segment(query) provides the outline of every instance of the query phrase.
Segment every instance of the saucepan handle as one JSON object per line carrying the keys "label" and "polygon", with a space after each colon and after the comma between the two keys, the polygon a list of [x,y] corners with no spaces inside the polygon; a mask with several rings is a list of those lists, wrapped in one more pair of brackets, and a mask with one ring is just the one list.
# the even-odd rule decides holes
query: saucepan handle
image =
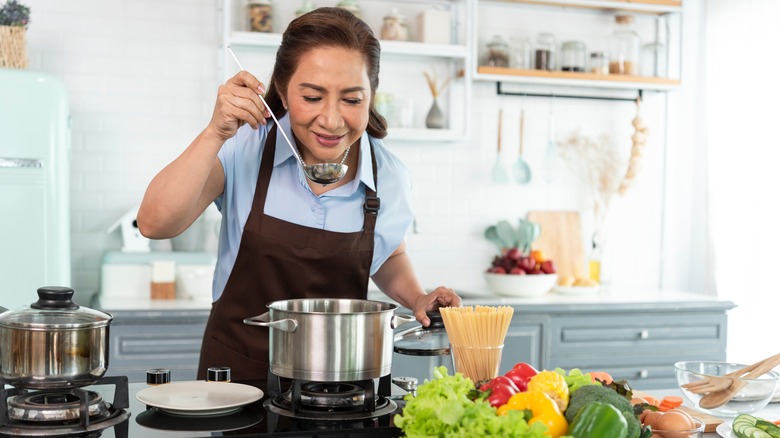
{"label": "saucepan handle", "polygon": [[296,320],[292,319],[285,319],[269,322],[269,314],[267,312],[258,316],[246,318],[243,320],[244,324],[249,325],[272,328],[291,333],[296,331],[298,324]]}
{"label": "saucepan handle", "polygon": [[394,314],[391,320],[391,329],[394,329],[405,324],[410,323],[416,321],[415,317],[410,315]]}

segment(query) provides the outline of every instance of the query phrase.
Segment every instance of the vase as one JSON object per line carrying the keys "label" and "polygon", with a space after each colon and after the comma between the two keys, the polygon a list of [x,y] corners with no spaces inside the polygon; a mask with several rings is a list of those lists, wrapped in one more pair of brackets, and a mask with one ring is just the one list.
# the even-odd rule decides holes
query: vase
{"label": "vase", "polygon": [[438,104],[438,102],[435,98],[431,107],[427,114],[426,121],[426,127],[430,129],[441,129],[445,127],[445,119],[444,114]]}
{"label": "vase", "polygon": [[19,26],[8,26],[0,25],[0,68],[8,68],[25,69],[28,65],[28,61],[26,51],[26,28]]}

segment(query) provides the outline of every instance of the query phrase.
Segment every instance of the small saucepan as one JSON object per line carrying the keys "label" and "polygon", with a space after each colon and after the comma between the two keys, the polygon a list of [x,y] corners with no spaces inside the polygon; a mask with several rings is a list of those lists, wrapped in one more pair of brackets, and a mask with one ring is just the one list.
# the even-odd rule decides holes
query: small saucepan
{"label": "small saucepan", "polygon": [[0,377],[7,383],[16,387],[32,389],[58,389],[91,385],[100,380],[106,372],[108,365],[109,324],[113,318],[110,314],[79,306],[72,301],[74,290],[64,287],[43,287],[38,289],[39,300],[31,305],[3,312],[0,316]]}

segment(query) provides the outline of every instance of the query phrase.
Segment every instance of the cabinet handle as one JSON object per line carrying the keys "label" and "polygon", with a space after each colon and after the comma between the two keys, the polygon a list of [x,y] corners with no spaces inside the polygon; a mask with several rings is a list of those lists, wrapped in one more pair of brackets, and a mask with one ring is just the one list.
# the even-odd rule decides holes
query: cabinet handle
{"label": "cabinet handle", "polygon": [[639,332],[639,338],[642,339],[648,339],[649,337],[649,331],[645,329],[644,329]]}
{"label": "cabinet handle", "polygon": [[647,370],[643,369],[638,372],[638,378],[643,378],[641,379],[647,378],[649,374]]}
{"label": "cabinet handle", "polygon": [[39,159],[31,158],[33,159],[25,158],[6,158],[0,157],[0,168],[39,168],[43,167],[43,160]]}

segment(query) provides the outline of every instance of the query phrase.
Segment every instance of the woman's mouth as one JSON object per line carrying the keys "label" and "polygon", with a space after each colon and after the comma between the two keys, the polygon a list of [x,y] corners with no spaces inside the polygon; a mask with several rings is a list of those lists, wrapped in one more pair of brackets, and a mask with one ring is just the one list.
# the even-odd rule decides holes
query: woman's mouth
{"label": "woman's mouth", "polygon": [[337,136],[317,134],[315,132],[315,136],[317,140],[321,145],[330,147],[337,146],[341,141],[344,136]]}

